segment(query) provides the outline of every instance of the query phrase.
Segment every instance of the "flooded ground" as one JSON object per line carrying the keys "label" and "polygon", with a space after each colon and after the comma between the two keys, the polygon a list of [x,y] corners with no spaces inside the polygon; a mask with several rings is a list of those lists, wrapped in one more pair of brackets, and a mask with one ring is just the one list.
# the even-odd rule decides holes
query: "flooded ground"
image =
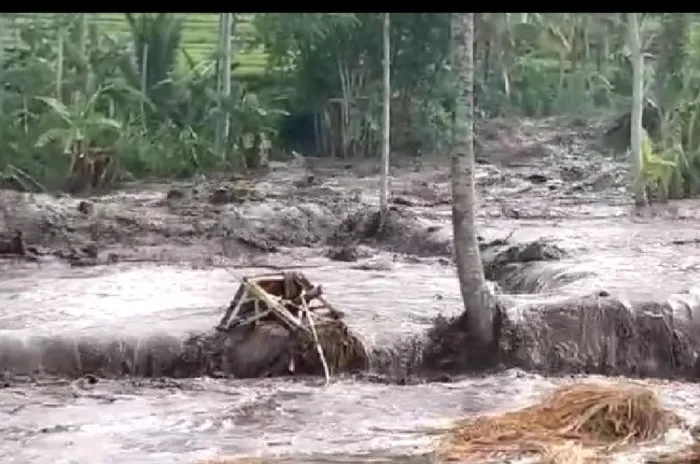
{"label": "flooded ground", "polygon": [[[17,197],[4,217],[4,228],[25,230],[25,241],[39,252],[38,262],[0,259],[0,363],[6,371],[6,386],[0,390],[0,457],[11,463],[189,463],[219,455],[292,456],[295,462],[426,462],[437,436],[455,418],[516,407],[570,379],[549,379],[512,370],[481,378],[461,378],[454,382],[404,386],[384,385],[339,378],[324,387],[319,380],[136,379],[102,380],[92,387],[38,376],[16,378],[8,371],[39,372],[56,358],[56,349],[70,350],[82,340],[98,343],[121,341],[134,345],[135,353],[159,336],[177,341],[214,327],[235,291],[241,276],[270,271],[270,267],[304,266],[308,277],[322,284],[330,301],[347,313],[347,322],[370,346],[388,346],[409,335],[423,333],[438,314],[454,315],[463,310],[450,256],[449,193],[445,167],[423,166],[419,172],[397,168],[392,183],[394,193],[430,236],[409,249],[410,241],[360,242],[360,258],[349,263],[327,259],[330,240],[344,214],[376,204],[377,173],[315,167],[313,185],[299,186],[310,170],[289,168],[257,180],[254,187],[265,201],[207,202],[222,183],[178,186],[185,196],[177,200],[165,199],[170,186],[133,187],[112,195],[88,199],[95,211],[88,215],[78,212],[79,198]],[[694,287],[700,266],[700,219],[698,202],[688,201],[665,206],[644,218],[633,218],[623,190],[625,167],[594,152],[591,137],[568,128],[522,126],[521,142],[544,144],[556,163],[535,159],[479,167],[480,233],[487,239],[509,236],[513,244],[546,238],[568,252],[564,260],[543,264],[539,281],[514,299],[553,298],[604,289],[631,299],[658,300]],[[693,384],[653,382],[667,404],[693,422],[700,420],[700,403]],[[681,433],[670,436],[662,446],[672,447],[688,439]],[[569,141],[553,140],[553,131],[570,137]],[[637,455],[620,458],[622,462],[641,462]],[[87,244],[97,248],[93,253],[81,251]],[[557,280],[564,273],[576,278]]]}
{"label": "flooded ground", "polygon": [[326,387],[320,386],[318,380],[300,381],[232,381],[198,380],[166,385],[160,388],[149,386],[135,387],[123,382],[108,383],[66,402],[65,393],[70,387],[39,387],[3,390],[2,397],[3,451],[25,462],[53,462],[60,456],[79,462],[169,462],[186,463],[217,455],[327,455],[331,453],[348,456],[365,454],[407,456],[428,453],[437,433],[449,424],[448,420],[488,408],[491,402],[521,397],[532,389],[531,382],[522,381],[511,375],[500,379],[472,380],[456,384],[432,384],[405,388],[365,384],[339,380]]}
{"label": "flooded ground", "polygon": [[[449,384],[435,383],[402,387],[337,380],[323,387],[318,379],[250,381],[198,379],[183,381],[108,381],[85,391],[68,384],[56,384],[9,387],[0,391],[0,454],[6,462],[46,464],[63,463],[192,463],[217,456],[285,456],[295,463],[361,463],[378,462],[427,463],[436,442],[453,420],[481,413],[496,412],[521,406],[569,379],[556,381],[515,371],[510,371],[480,379],[467,379]],[[655,385],[666,404],[691,421],[697,420],[700,405],[695,386],[676,383]],[[687,434],[678,430],[670,432],[664,442],[623,453],[616,462],[642,462],[642,455],[679,447],[691,441]]]}

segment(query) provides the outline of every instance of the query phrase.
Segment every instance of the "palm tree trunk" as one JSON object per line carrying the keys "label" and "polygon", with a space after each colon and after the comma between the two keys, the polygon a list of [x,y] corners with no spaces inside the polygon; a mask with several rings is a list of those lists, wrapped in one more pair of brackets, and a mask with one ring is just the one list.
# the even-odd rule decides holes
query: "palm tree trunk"
{"label": "palm tree trunk", "polygon": [[465,307],[463,320],[474,340],[485,346],[490,346],[493,341],[493,301],[485,280],[475,226],[475,208],[476,198],[474,176],[475,163],[474,158],[474,103],[473,99],[474,77],[473,42],[473,13],[451,13],[451,24],[452,40],[451,49],[452,67],[457,88],[454,110],[453,145],[451,160],[452,218],[453,225],[455,256],[462,297]]}
{"label": "palm tree trunk", "polygon": [[380,187],[380,231],[384,226],[388,215],[389,175],[390,135],[390,106],[391,94],[390,71],[390,13],[383,13],[383,109],[381,162]]}
{"label": "palm tree trunk", "polygon": [[633,89],[631,118],[630,143],[632,159],[633,183],[634,200],[636,208],[642,208],[646,206],[647,202],[644,185],[643,171],[642,142],[643,86],[643,58],[641,47],[637,17],[637,13],[628,13],[628,23],[630,48],[633,72]]}

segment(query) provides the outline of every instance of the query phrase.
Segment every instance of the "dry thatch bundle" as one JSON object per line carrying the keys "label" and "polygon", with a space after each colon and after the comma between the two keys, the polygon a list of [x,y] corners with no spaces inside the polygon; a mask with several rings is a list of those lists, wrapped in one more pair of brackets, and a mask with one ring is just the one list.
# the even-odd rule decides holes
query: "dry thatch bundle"
{"label": "dry thatch bundle", "polygon": [[591,450],[585,449],[579,444],[570,441],[559,445],[549,447],[544,452],[537,464],[579,464],[590,463],[594,457]]}
{"label": "dry thatch bundle", "polygon": [[609,448],[628,443],[646,442],[660,437],[672,426],[679,423],[680,419],[676,415],[662,407],[655,392],[635,384],[602,385],[598,384],[580,384],[558,389],[538,404],[501,415],[461,421],[441,444],[438,454],[442,461],[464,460],[500,456],[531,454],[544,454],[556,447],[570,441],[584,447],[594,447],[605,446]]}

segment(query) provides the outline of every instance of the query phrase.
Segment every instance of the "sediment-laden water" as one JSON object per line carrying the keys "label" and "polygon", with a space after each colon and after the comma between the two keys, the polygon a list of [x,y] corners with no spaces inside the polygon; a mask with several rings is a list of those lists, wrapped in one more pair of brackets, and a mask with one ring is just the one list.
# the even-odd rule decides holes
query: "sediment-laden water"
{"label": "sediment-laden water", "polygon": [[[105,380],[91,386],[44,378],[31,382],[8,378],[7,387],[0,390],[0,455],[18,463],[81,462],[186,463],[217,455],[290,455],[299,462],[366,462],[377,458],[411,462],[428,462],[426,456],[440,432],[454,419],[478,413],[514,408],[561,382],[514,370],[482,378],[407,386],[375,384],[337,378],[327,387],[318,379],[227,380],[223,379],[135,379]],[[92,347],[107,346],[114,340],[135,344],[131,356],[143,356],[165,337],[174,346],[191,331],[207,330],[216,322],[237,284],[231,271],[138,264],[75,269],[56,263],[5,267],[0,289],[0,361],[7,370],[20,367],[27,372],[49,368],[49,363],[80,363],[80,342]],[[388,344],[427,329],[436,313],[457,314],[461,309],[456,279],[450,266],[396,263],[390,271],[363,271],[328,262],[324,267],[306,270],[310,277],[325,284],[328,297],[348,314],[348,323],[371,344]],[[660,387],[669,403],[691,419],[700,412],[693,385],[675,383]],[[261,271],[254,269],[236,269],[242,275]]]}

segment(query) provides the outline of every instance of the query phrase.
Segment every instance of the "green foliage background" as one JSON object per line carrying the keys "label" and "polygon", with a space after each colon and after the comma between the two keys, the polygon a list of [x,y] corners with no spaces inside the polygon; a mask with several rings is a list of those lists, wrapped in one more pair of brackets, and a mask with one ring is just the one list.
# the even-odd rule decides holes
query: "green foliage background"
{"label": "green foliage background", "polygon": [[[240,170],[257,166],[264,157],[286,157],[293,151],[316,156],[373,157],[379,154],[381,83],[381,19],[377,13],[284,13],[235,14],[231,94],[222,94],[219,14],[75,14],[2,14],[0,74],[0,176],[28,189],[59,187],[70,159],[63,154],[74,139],[88,140],[88,145],[108,149],[118,162],[121,178],[186,177],[201,172]],[[484,13],[475,17],[476,102],[482,118],[515,115],[527,117],[629,111],[631,73],[625,18],[620,14]],[[645,154],[648,182],[677,197],[695,194],[700,187],[700,125],[698,115],[700,92],[700,52],[695,15],[647,14],[642,20],[646,67],[646,93],[659,109],[662,122]],[[453,81],[449,61],[449,16],[445,13],[396,13],[391,15],[392,150],[396,155],[427,156],[448,151]],[[226,141],[216,128],[226,118],[232,128]]]}

